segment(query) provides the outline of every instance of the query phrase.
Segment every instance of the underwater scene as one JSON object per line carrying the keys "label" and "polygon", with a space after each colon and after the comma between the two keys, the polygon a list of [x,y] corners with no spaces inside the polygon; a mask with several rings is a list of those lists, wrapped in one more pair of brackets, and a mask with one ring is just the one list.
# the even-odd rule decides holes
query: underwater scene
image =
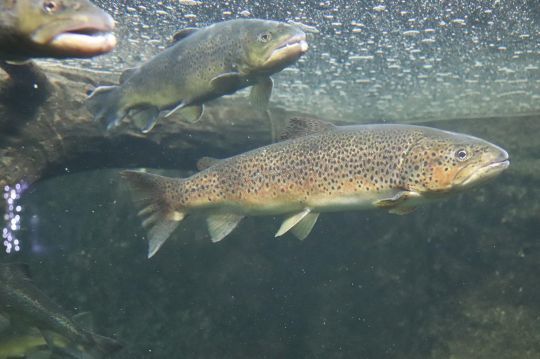
{"label": "underwater scene", "polygon": [[203,0],[0,0],[0,326],[0,359],[94,358],[322,358],[473,359],[540,358],[540,138],[540,3],[536,0],[207,1]]}

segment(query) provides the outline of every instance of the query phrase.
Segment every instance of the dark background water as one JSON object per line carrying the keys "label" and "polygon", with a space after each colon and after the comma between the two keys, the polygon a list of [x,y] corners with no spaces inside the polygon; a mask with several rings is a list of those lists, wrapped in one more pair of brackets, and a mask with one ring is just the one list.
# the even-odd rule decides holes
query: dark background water
{"label": "dark background water", "polygon": [[[438,122],[437,127],[473,134],[503,146],[511,154],[511,167],[496,180],[450,199],[424,207],[407,216],[393,216],[380,211],[348,212],[322,215],[311,235],[303,242],[289,235],[274,239],[281,218],[248,218],[224,241],[212,245],[202,218],[189,218],[152,259],[146,259],[145,235],[125,187],[112,170],[61,176],[35,184],[23,197],[22,249],[17,255],[1,255],[1,260],[29,262],[36,284],[69,312],[90,311],[94,315],[97,333],[119,337],[127,346],[116,358],[536,358],[540,357],[540,289],[537,278],[540,259],[540,168],[539,117]],[[172,174],[188,175],[195,165],[179,161],[183,170]]]}

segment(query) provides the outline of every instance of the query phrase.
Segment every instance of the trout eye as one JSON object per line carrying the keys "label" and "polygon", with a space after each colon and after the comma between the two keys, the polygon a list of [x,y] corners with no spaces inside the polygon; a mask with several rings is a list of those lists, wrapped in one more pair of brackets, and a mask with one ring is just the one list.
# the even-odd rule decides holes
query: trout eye
{"label": "trout eye", "polygon": [[54,1],[45,1],[43,4],[43,8],[46,13],[50,13],[55,12],[58,8],[58,4]]}
{"label": "trout eye", "polygon": [[455,152],[455,158],[459,161],[464,161],[469,157],[468,152],[464,149],[460,149]]}
{"label": "trout eye", "polygon": [[269,32],[266,32],[259,34],[257,39],[258,39],[259,42],[265,43],[269,42],[272,38],[272,36]]}

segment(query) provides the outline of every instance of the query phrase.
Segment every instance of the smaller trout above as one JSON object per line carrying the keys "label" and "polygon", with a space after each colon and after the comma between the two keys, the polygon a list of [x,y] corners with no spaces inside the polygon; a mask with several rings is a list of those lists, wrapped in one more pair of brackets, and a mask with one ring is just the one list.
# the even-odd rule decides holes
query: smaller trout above
{"label": "smaller trout above", "polygon": [[308,49],[305,33],[295,26],[280,22],[256,19],[238,19],[218,23],[201,29],[189,28],[180,31],[174,35],[172,45],[139,67],[127,70],[122,74],[119,85],[98,87],[88,98],[87,107],[93,114],[96,121],[104,122],[108,129],[117,126],[124,117],[128,116],[146,133],[152,129],[163,111],[166,118],[181,109],[182,117],[191,122],[196,122],[202,116],[204,103],[253,85],[250,96],[251,103],[261,110],[266,110],[274,84],[270,76],[295,63]]}
{"label": "smaller trout above", "polygon": [[308,236],[321,212],[376,208],[382,208],[396,214],[410,213],[420,204],[464,190],[499,174],[510,165],[507,152],[499,147],[476,137],[420,126],[391,124],[383,125],[364,125],[339,127],[318,120],[297,118],[292,120],[282,137],[283,141],[223,160],[205,158],[198,163],[200,172],[188,178],[171,178],[133,171],[122,171],[122,176],[130,185],[141,208],[139,215],[144,218],[143,225],[148,229],[149,257],[155,254],[181,221],[188,215],[199,213],[207,216],[208,228],[213,242],[219,241],[229,234],[245,216],[277,215],[282,213],[286,218],[275,236],[280,236],[289,231],[302,240]]}
{"label": "smaller trout above", "polygon": [[112,51],[116,44],[116,39],[112,32],[115,25],[111,16],[88,0],[0,0],[0,60],[9,61],[22,61],[32,58],[50,57],[55,58],[68,58],[72,57],[83,58],[91,57]]}

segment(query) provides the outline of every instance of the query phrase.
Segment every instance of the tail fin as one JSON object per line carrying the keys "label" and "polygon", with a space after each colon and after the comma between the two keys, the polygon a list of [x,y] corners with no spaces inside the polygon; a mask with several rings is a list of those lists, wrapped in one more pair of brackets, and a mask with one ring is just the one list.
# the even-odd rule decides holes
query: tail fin
{"label": "tail fin", "polygon": [[174,209],[168,201],[165,195],[168,188],[179,186],[181,180],[135,171],[126,170],[121,172],[121,177],[127,181],[132,189],[135,201],[137,202],[141,209],[138,214],[143,220],[143,226],[148,229],[148,239],[149,243],[148,258],[152,257],[159,249],[177,227],[179,222],[184,219],[186,214]]}
{"label": "tail fin", "polygon": [[89,96],[87,99],[87,108],[94,116],[95,121],[101,122],[106,124],[108,131],[119,124],[122,118],[126,116],[126,112],[120,108],[121,92],[119,86],[99,86]]}

